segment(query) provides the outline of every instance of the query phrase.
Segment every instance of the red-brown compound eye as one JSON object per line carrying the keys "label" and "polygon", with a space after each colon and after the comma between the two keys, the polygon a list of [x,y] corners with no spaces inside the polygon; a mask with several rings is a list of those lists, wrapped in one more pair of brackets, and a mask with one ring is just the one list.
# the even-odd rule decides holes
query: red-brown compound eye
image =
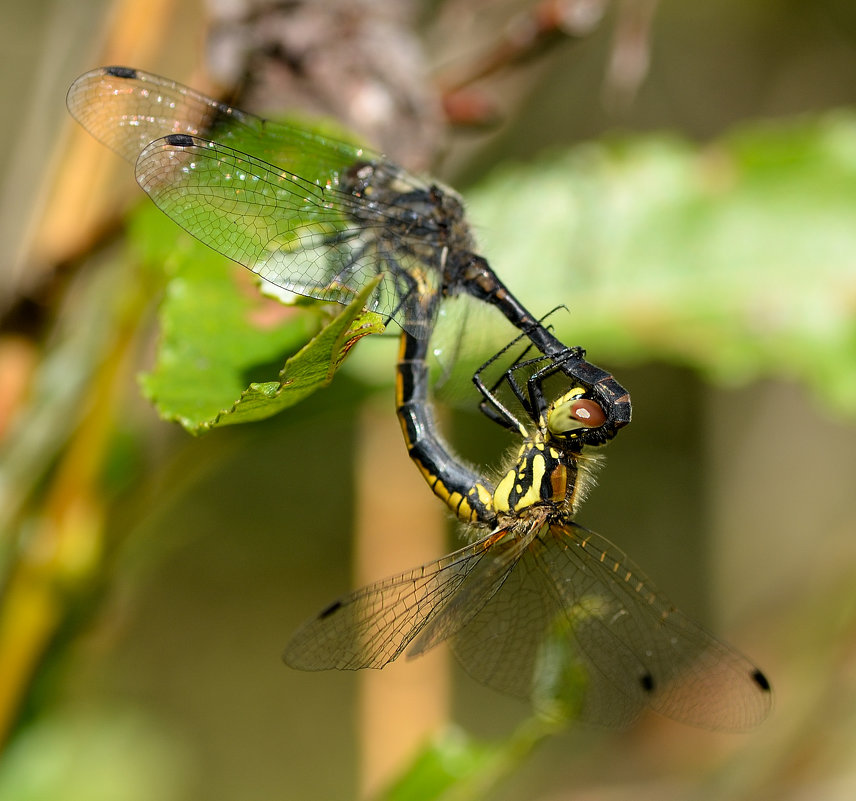
{"label": "red-brown compound eye", "polygon": [[571,416],[578,421],[582,426],[593,428],[601,426],[606,420],[606,416],[602,408],[599,404],[592,400],[581,398],[573,402],[571,406]]}
{"label": "red-brown compound eye", "polygon": [[581,429],[593,429],[602,426],[606,421],[607,417],[602,407],[595,401],[579,397],[568,397],[549,409],[546,420],[548,429],[552,434],[558,437],[567,437],[573,439]]}

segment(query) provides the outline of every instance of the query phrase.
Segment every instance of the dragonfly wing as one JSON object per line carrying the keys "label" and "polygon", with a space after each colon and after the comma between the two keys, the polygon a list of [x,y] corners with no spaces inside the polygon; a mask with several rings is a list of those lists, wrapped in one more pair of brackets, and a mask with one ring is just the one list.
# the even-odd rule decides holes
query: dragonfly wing
{"label": "dragonfly wing", "polygon": [[[544,653],[555,656],[564,636],[585,676],[581,716],[594,721],[612,723],[629,722],[645,705],[675,720],[716,730],[744,730],[760,723],[770,711],[772,699],[767,679],[746,657],[716,638],[669,603],[632,561],[605,539],[572,523],[554,527],[530,552],[563,615],[553,623]],[[535,677],[543,691],[547,673]]]}
{"label": "dragonfly wing", "polygon": [[453,650],[465,670],[477,680],[500,691],[531,698],[545,711],[608,726],[627,726],[646,706],[676,720],[712,729],[743,730],[758,724],[769,712],[772,697],[765,678],[750,661],[674,608],[624,554],[604,539],[570,522],[564,525],[539,525],[536,536],[524,536],[527,546],[492,594],[466,620],[452,640]]}
{"label": "dragonfly wing", "polygon": [[447,600],[420,632],[408,650],[408,658],[419,656],[441,642],[458,635],[467,625],[491,600],[511,577],[518,561],[525,552],[531,538],[538,529],[532,525],[529,530],[501,528],[479,541],[490,551],[468,573],[466,579],[455,594]]}
{"label": "dragonfly wing", "polygon": [[517,532],[520,542],[526,546],[508,573],[487,600],[478,607],[451,641],[453,651],[464,669],[476,680],[499,691],[526,698],[531,696],[541,648],[551,624],[561,612],[561,607],[533,557],[533,550],[540,547],[541,537],[546,526],[541,519],[527,522],[525,529]]}
{"label": "dragonfly wing", "polygon": [[440,291],[442,244],[435,241],[443,229],[421,215],[430,204],[431,190],[426,183],[365,148],[326,137],[312,129],[272,122],[233,108],[167,79],[129,68],[111,67],[87,72],[73,83],[66,98],[70,112],[90,133],[136,166],[137,180],[164,212],[202,241],[284,289],[315,298],[346,303],[379,274],[383,276],[368,308],[396,321],[417,338],[429,336]]}
{"label": "dragonfly wing", "polygon": [[[463,585],[475,576],[483,575],[484,568],[495,560],[492,550],[495,541],[494,534],[488,536],[439,560],[374,583],[338,600],[298,630],[286,648],[283,657],[285,662],[293,667],[306,670],[380,668],[397,658],[418,635],[432,624],[456,598]],[[446,624],[441,627],[446,637],[454,633],[454,626]],[[430,645],[436,644],[443,638],[433,637]],[[422,651],[431,646],[425,644]]]}
{"label": "dragonfly wing", "polygon": [[[376,275],[383,276],[367,308],[395,320],[417,335],[427,322],[416,303],[403,303],[416,289],[412,276],[421,262],[387,243],[384,213],[377,212],[374,219],[353,220],[358,208],[352,196],[329,186],[320,186],[255,157],[200,137],[173,134],[146,145],[136,163],[137,181],[163,212],[201,241],[283,289],[328,301],[346,303]],[[427,279],[440,277],[429,273]]]}
{"label": "dragonfly wing", "polygon": [[[174,81],[139,70],[122,67],[106,67],[87,72],[74,81],[67,94],[67,105],[72,116],[95,137],[133,164],[149,142],[173,134],[201,136],[247,152],[313,179],[325,179],[359,161],[377,161],[380,157],[375,153],[360,146],[326,137],[310,129],[267,120],[229,106]],[[423,185],[411,176],[404,176],[401,180]]]}

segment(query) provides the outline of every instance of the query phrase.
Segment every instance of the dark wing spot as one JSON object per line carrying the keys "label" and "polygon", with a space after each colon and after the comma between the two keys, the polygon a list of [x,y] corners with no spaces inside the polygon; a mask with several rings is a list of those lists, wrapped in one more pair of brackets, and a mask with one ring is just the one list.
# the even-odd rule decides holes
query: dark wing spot
{"label": "dark wing spot", "polygon": [[137,76],[137,71],[132,68],[117,66],[111,66],[103,69],[105,75],[126,79],[135,79]]}
{"label": "dark wing spot", "polygon": [[760,671],[760,670],[756,669],[751,673],[751,677],[759,687],[762,691],[770,691],[771,687],[769,682],[765,675]]}
{"label": "dark wing spot", "polygon": [[653,677],[650,673],[646,673],[640,677],[640,683],[642,688],[645,692],[649,693],[653,692],[655,686],[655,682]]}
{"label": "dark wing spot", "polygon": [[164,141],[169,145],[175,147],[191,147],[195,144],[193,137],[185,134],[171,134],[164,137]]}
{"label": "dark wing spot", "polygon": [[318,618],[319,620],[324,619],[329,616],[336,612],[342,606],[342,602],[338,600],[332,603],[326,608],[319,613]]}

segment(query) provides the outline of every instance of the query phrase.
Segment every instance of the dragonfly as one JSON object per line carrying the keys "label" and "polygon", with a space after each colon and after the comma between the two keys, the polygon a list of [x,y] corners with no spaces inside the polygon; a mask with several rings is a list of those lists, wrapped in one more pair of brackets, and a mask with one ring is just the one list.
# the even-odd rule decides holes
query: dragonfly
{"label": "dragonfly", "polygon": [[684,723],[715,730],[743,731],[766,719],[773,700],[767,676],[747,658],[674,607],[635,564],[612,543],[572,520],[592,483],[600,458],[596,446],[586,445],[586,435],[606,424],[607,416],[589,388],[570,379],[561,362],[580,356],[569,348],[563,353],[518,361],[502,376],[521,412],[515,413],[478,371],[474,377],[487,416],[519,434],[521,442],[511,464],[495,484],[457,462],[439,446],[423,404],[419,380],[409,382],[400,375],[414,367],[405,357],[399,364],[399,414],[409,447],[428,437],[432,457],[419,466],[428,481],[458,517],[469,524],[472,542],[445,557],[363,587],[331,603],[297,632],[284,650],[285,663],[302,670],[381,668],[401,656],[417,657],[445,640],[470,676],[494,689],[530,700],[550,716],[618,727],[629,725],[647,708]]}
{"label": "dragonfly", "polygon": [[591,387],[608,418],[604,426],[587,432],[592,441],[602,442],[631,420],[629,396],[617,383],[601,380],[606,374],[586,362],[581,348],[569,359],[566,346],[516,299],[477,250],[460,195],[438,182],[413,175],[368,148],[325,136],[313,128],[268,120],[230,106],[169,79],[129,67],[109,66],[87,71],[73,82],[65,99],[70,113],[89,133],[134,165],[136,179],[158,208],[196,238],[284,290],[325,301],[347,304],[357,292],[379,279],[366,307],[399,324],[404,333],[424,343],[433,332],[441,301],[460,293],[495,307],[543,354],[565,353],[561,369]]}
{"label": "dragonfly", "polygon": [[[750,661],[676,610],[622,552],[572,520],[591,480],[599,449],[631,420],[630,396],[612,375],[587,361],[583,348],[567,346],[522,306],[478,252],[458,194],[436,182],[414,176],[376,153],[307,128],[265,120],[219,102],[172,81],[127,67],[104,67],[84,74],[71,85],[66,102],[71,113],[88,131],[134,165],[137,181],[159,208],[198,239],[281,288],[326,301],[349,302],[357,291],[380,279],[367,307],[402,327],[395,405],[409,454],[434,493],[470,528],[472,543],[438,561],[373,584],[331,604],[297,633],[283,654],[287,664],[304,669],[381,667],[406,652],[413,657],[447,639],[468,671],[481,682],[504,691],[571,705],[577,717],[609,725],[625,725],[647,706],[679,720],[716,729],[742,729],[759,723],[769,711],[772,697],[767,679]],[[497,383],[489,385],[482,376],[489,362],[474,375],[485,415],[522,438],[517,458],[497,483],[465,464],[449,448],[437,427],[429,395],[428,344],[442,299],[462,293],[495,307],[519,330],[537,356],[516,359]],[[500,397],[500,386],[510,392],[512,404]]]}
{"label": "dragonfly", "polygon": [[313,128],[267,120],[232,107],[171,80],[129,67],[111,66],[88,71],[73,82],[66,97],[70,114],[92,135],[134,165],[137,182],[160,209],[193,236],[277,286],[300,295],[347,304],[356,293],[380,276],[366,308],[394,321],[415,338],[427,339],[433,330],[440,299],[463,292],[495,306],[520,330],[527,330],[542,352],[564,350],[564,346],[533,318],[501,282],[477,249],[459,194],[436,181],[417,177],[370,149],[323,135]]}

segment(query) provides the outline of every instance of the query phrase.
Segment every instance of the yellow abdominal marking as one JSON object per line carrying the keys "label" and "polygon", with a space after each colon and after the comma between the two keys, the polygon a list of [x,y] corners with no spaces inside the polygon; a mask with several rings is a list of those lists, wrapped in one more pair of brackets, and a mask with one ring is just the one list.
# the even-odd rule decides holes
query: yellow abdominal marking
{"label": "yellow abdominal marking", "polygon": [[477,484],[475,488],[477,492],[479,501],[487,508],[492,508],[493,500],[491,495],[487,488],[481,484]]}

